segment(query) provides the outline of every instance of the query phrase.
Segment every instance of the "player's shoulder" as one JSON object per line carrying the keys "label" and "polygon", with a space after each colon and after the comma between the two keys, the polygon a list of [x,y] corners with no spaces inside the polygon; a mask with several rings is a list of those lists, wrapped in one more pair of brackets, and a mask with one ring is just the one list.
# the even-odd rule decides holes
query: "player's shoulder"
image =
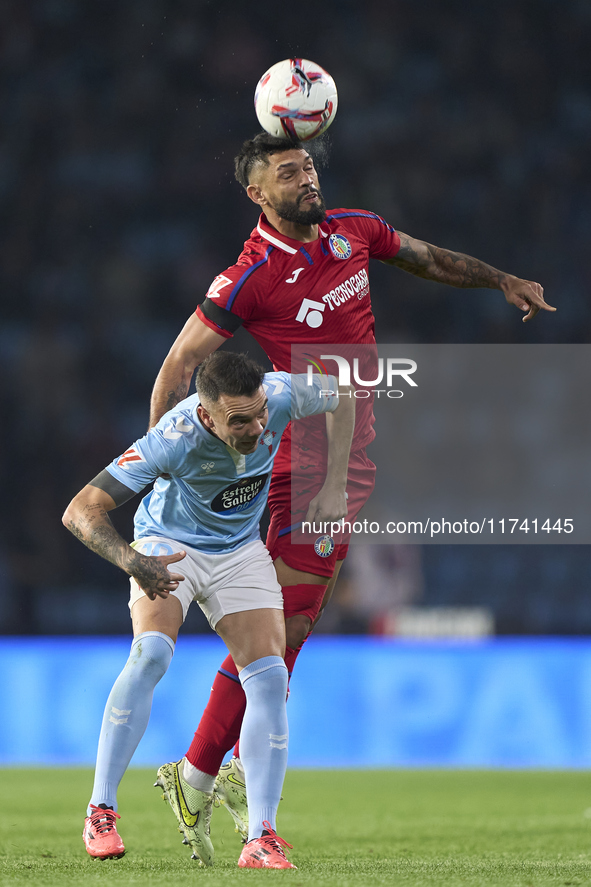
{"label": "player's shoulder", "polygon": [[281,408],[291,403],[291,393],[297,380],[297,376],[285,371],[272,371],[265,374],[263,383],[268,399],[270,409],[276,407]]}
{"label": "player's shoulder", "polygon": [[244,243],[243,248],[237,260],[237,265],[249,265],[264,259],[269,247],[269,242],[264,239],[256,226],[251,232],[248,238]]}
{"label": "player's shoulder", "polygon": [[285,393],[289,397],[292,386],[292,376],[289,372],[281,371],[273,371],[265,373],[263,383],[268,398],[270,403],[272,398],[278,398]]}
{"label": "player's shoulder", "polygon": [[374,212],[366,209],[340,207],[338,208],[327,210],[325,221],[328,224],[336,227],[340,226],[345,227],[353,227],[364,224],[370,223],[387,224],[381,216]]}
{"label": "player's shoulder", "polygon": [[243,249],[235,263],[229,266],[214,278],[206,294],[207,298],[218,300],[217,304],[229,308],[225,303],[229,299],[231,304],[235,296],[247,282],[251,284],[257,280],[259,275],[253,275],[253,271],[263,271],[268,259],[269,244],[265,243],[255,227],[248,240],[244,244]]}
{"label": "player's shoulder", "polygon": [[268,427],[281,432],[291,420],[292,404],[292,376],[289,372],[274,371],[265,373],[263,385],[267,398],[267,405],[269,417],[269,423]]}
{"label": "player's shoulder", "polygon": [[154,428],[155,432],[163,436],[165,440],[172,441],[186,439],[189,435],[193,437],[201,435],[202,427],[197,415],[197,408],[199,404],[199,397],[196,393],[181,401],[174,407],[163,415]]}
{"label": "player's shoulder", "polygon": [[352,208],[337,208],[328,212],[326,218],[327,232],[331,239],[331,248],[334,242],[334,249],[348,251],[348,242],[368,245],[370,257],[379,258],[385,258],[395,255],[400,245],[400,240],[395,228],[376,213],[369,210]]}

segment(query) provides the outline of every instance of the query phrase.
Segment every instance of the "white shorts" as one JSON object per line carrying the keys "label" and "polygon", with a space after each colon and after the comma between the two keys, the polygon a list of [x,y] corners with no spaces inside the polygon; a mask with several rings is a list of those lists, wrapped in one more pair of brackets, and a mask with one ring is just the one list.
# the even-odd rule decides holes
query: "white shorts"
{"label": "white shorts", "polygon": [[[251,542],[231,552],[219,554],[207,554],[168,538],[151,536],[142,538],[133,543],[134,549],[150,556],[168,555],[183,550],[187,552],[185,558],[170,565],[170,571],[186,576],[178,588],[170,593],[180,601],[183,609],[183,622],[192,601],[197,602],[214,630],[220,619],[226,614],[264,608],[283,609],[283,597],[270,554],[261,540]],[[135,579],[131,577],[129,607],[144,596]]]}

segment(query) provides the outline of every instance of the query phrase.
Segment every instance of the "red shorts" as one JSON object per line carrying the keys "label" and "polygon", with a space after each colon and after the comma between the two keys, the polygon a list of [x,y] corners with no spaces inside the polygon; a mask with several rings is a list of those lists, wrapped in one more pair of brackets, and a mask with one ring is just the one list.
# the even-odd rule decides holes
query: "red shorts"
{"label": "red shorts", "polygon": [[[302,533],[301,526],[311,501],[323,485],[326,473],[323,461],[313,450],[303,450],[288,437],[280,446],[275,462],[268,501],[270,513],[270,523],[267,535],[266,545],[274,561],[280,556],[289,567],[315,575],[331,577],[337,561],[346,558],[350,534],[341,534],[335,538],[327,533]],[[363,449],[350,454],[347,485],[348,507],[346,522],[352,524],[374,489],[376,468]],[[292,491],[292,466],[294,482]],[[290,455],[292,448],[294,459]]]}

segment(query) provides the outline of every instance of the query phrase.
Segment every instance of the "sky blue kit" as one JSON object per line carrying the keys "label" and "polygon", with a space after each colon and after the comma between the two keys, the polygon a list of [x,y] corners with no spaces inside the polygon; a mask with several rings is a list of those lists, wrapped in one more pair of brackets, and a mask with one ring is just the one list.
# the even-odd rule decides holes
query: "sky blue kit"
{"label": "sky blue kit", "polygon": [[[209,554],[229,552],[259,538],[259,524],[266,502],[273,462],[283,432],[291,420],[334,411],[338,404],[338,397],[321,395],[322,388],[337,391],[336,379],[313,375],[311,386],[307,376],[274,371],[265,375],[263,384],[268,398],[268,421],[254,454],[243,456],[210,433],[198,419],[197,408],[200,402],[197,394],[186,399],[164,415],[154,428],[110,464],[106,469],[118,480],[136,493],[155,481],[153,490],[143,498],[135,517],[135,539],[155,535],[167,537]],[[170,480],[160,477],[164,473],[172,475]]]}

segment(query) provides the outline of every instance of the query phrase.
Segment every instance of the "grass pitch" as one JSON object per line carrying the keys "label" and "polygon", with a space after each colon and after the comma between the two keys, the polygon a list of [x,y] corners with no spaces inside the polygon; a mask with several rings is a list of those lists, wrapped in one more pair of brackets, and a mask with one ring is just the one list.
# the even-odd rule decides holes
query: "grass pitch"
{"label": "grass pitch", "polygon": [[123,782],[119,796],[120,830],[128,851],[122,860],[94,861],[87,856],[81,839],[82,823],[92,781],[91,770],[0,770],[2,801],[0,821],[0,884],[71,887],[75,885],[162,885],[218,887],[242,883],[252,885],[288,880],[292,887],[363,887],[373,885],[494,885],[532,887],[547,885],[591,885],[591,781],[586,774],[571,772],[386,771],[289,771],[279,818],[279,833],[295,845],[290,857],[299,870],[279,872],[240,870],[236,865],[241,846],[226,810],[214,809],[211,834],[217,854],[215,867],[204,870],[191,860],[188,848],[182,845],[173,815],[153,785],[155,770],[129,770]]}

